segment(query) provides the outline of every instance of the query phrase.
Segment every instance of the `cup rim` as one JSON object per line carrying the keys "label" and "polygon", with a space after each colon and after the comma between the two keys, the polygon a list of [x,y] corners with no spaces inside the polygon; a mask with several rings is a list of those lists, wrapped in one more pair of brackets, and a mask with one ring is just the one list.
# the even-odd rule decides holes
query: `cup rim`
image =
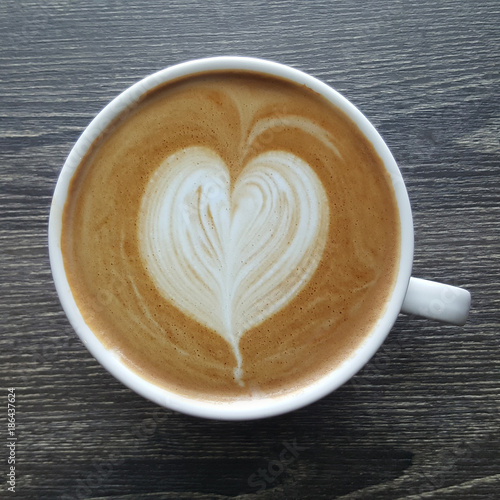
{"label": "cup rim", "polygon": [[[366,364],[379,348],[389,333],[401,309],[410,278],[413,261],[414,237],[411,209],[407,191],[400,171],[389,149],[380,135],[369,121],[357,108],[338,92],[320,80],[299,70],[277,62],[252,57],[230,56],[221,56],[191,60],[165,68],[142,79],[125,90],[100,111],[85,129],[73,147],[62,168],[53,195],[49,218],[48,239],[50,263],[54,281],[61,304],[72,326],[86,347],[102,366],[125,385],[144,397],[164,407],[194,416],[222,420],[249,420],[279,415],[301,408],[321,399],[347,382]],[[401,236],[399,267],[392,294],[383,312],[368,335],[352,355],[326,375],[317,381],[295,392],[264,398],[215,402],[193,399],[171,392],[144,379],[121,361],[113,351],[105,348],[85,322],[74,299],[65,273],[61,247],[62,216],[70,182],[81,160],[92,144],[115,118],[132,106],[146,93],[158,86],[181,77],[218,70],[238,70],[262,73],[287,79],[305,86],[326,98],[350,117],[376,150],[391,177],[399,212]]]}

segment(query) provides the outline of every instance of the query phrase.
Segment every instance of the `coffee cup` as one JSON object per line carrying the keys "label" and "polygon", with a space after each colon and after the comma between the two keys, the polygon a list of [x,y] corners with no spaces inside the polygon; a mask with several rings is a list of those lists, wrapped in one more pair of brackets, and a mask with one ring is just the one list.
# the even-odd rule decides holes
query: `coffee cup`
{"label": "coffee cup", "polygon": [[414,241],[411,209],[403,178],[386,144],[364,115],[336,91],[310,75],[275,62],[245,57],[217,57],[186,62],[152,74],[121,93],[96,116],[75,144],[62,169],[53,197],[49,225],[49,248],[52,273],[61,303],[74,329],[91,353],[111,374],[139,394],[164,407],[200,417],[231,420],[263,418],[295,410],[320,399],[346,382],[368,362],[386,338],[400,311],[458,325],[466,323],[471,295],[464,289],[411,277]]}

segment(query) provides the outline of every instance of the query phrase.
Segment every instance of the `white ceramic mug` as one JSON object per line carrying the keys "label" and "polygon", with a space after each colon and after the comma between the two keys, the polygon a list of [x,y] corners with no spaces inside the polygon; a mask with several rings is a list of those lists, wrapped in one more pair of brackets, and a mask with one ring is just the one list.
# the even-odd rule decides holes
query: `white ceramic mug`
{"label": "white ceramic mug", "polygon": [[[63,307],[73,327],[94,357],[113,375],[136,392],[162,406],[192,415],[209,418],[232,420],[240,420],[267,417],[291,411],[316,401],[341,386],[365,365],[384,341],[400,312],[422,316],[458,325],[465,323],[470,306],[470,293],[463,289],[411,277],[414,241],[412,216],[407,191],[400,172],[392,155],[381,137],[362,113],[343,97],[324,83],[298,70],[273,62],[253,58],[235,57],[216,57],[186,62],[163,70],[149,76],[132,86],[107,105],[88,126],[74,146],[63,167],[54,194],[51,208],[49,226],[49,248],[52,271],[57,291]],[[103,346],[84,321],[74,299],[65,274],[61,249],[62,214],[68,193],[69,183],[82,158],[94,141],[118,115],[135,104],[140,97],[158,85],[180,77],[202,72],[227,69],[252,71],[281,77],[306,86],[325,97],[350,117],[374,147],[391,176],[398,204],[401,227],[401,245],[398,275],[391,298],[371,332],[351,357],[320,380],[297,392],[285,396],[217,403],[187,398],[161,388],[143,379],[121,362],[119,358]]]}

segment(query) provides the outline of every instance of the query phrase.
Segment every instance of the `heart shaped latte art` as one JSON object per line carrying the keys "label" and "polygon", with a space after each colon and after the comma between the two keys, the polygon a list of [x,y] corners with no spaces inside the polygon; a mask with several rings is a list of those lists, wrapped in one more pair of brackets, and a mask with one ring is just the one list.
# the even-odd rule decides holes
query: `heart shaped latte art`
{"label": "heart shaped latte art", "polygon": [[235,378],[241,385],[242,363],[239,341],[245,333],[282,309],[302,290],[318,267],[326,243],[329,221],[328,200],[322,183],[309,165],[293,154],[283,151],[270,151],[257,156],[248,163],[232,187],[227,166],[215,152],[205,147],[187,147],[168,157],[154,173],[143,196],[139,221],[139,243],[142,258],[154,283],[163,296],[185,314],[218,333],[232,346],[236,359]]}

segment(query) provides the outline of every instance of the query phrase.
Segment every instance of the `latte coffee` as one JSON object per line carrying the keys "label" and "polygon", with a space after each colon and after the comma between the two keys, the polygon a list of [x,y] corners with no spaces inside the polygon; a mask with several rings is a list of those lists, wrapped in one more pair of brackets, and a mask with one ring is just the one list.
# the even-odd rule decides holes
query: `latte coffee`
{"label": "latte coffee", "polygon": [[282,395],[297,391],[322,378],[349,358],[370,332],[391,297],[399,264],[400,226],[397,203],[389,175],[374,148],[349,117],[312,90],[287,80],[255,72],[220,70],[180,78],[153,89],[121,115],[96,140],[74,174],[64,209],[61,242],[65,271],[73,296],[85,321],[106,348],[114,352],[141,377],[178,394],[208,402]]}

